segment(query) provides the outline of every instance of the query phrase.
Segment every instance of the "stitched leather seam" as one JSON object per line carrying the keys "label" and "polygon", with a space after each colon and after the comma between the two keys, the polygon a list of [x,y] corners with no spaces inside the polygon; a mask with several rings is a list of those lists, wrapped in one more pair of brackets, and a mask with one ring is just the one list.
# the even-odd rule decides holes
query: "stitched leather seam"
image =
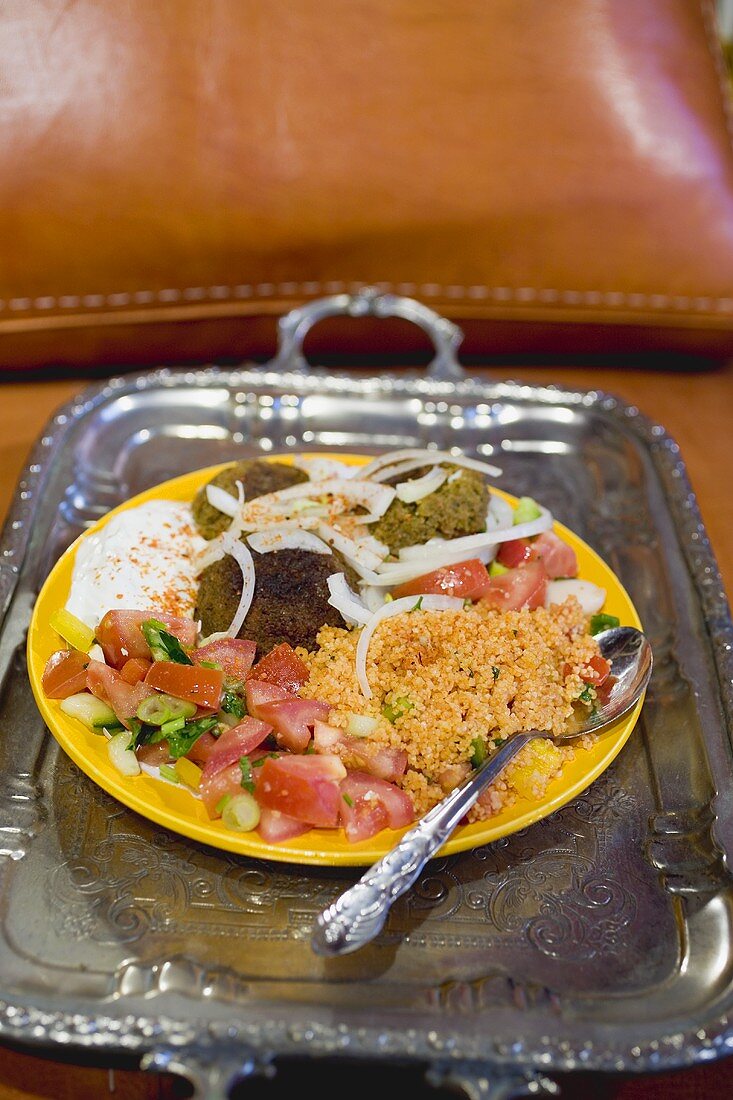
{"label": "stitched leather seam", "polygon": [[718,298],[707,296],[674,295],[655,293],[538,288],[527,286],[518,287],[401,282],[393,283],[385,281],[367,284],[363,282],[331,280],[323,282],[314,281],[203,286],[102,294],[71,295],[11,298],[7,301],[0,300],[0,310],[16,312],[116,308],[238,300],[259,299],[354,292],[367,285],[376,285],[380,290],[408,296],[479,302],[490,300],[494,302],[532,305],[537,304],[594,308],[603,307],[701,313],[733,311],[733,297]]}

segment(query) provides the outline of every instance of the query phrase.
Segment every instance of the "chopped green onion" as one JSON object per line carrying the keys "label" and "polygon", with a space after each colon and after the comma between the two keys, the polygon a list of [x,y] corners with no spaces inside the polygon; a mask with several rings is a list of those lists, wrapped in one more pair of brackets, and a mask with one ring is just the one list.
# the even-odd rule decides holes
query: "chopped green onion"
{"label": "chopped green onion", "polygon": [[471,743],[473,750],[471,761],[474,768],[478,767],[483,763],[486,758],[486,747],[484,741],[478,737],[473,739]]}
{"label": "chopped green onion", "polygon": [[606,629],[614,628],[620,626],[620,620],[618,617],[603,613],[599,613],[591,616],[590,621],[590,634],[595,635]]}
{"label": "chopped green onion", "polygon": [[353,807],[353,801],[351,797],[346,793],[342,793],[342,797],[344,801],[349,807]]}
{"label": "chopped green onion", "polygon": [[398,697],[392,703],[386,702],[381,709],[382,714],[390,723],[394,724],[398,718],[404,716],[409,710],[414,708],[414,704],[408,697]]}
{"label": "chopped green onion", "polygon": [[150,649],[154,660],[163,660],[182,664],[193,665],[192,660],[184,651],[179,640],[168,631],[164,623],[152,618],[141,623],[141,630]]}
{"label": "chopped green onion", "polygon": [[167,764],[160,764],[159,771],[160,775],[165,779],[173,783],[179,783],[179,777],[175,767]]}
{"label": "chopped green onion", "polygon": [[240,832],[248,832],[256,827],[260,819],[260,808],[252,794],[244,791],[240,794],[233,796],[227,803],[222,812],[222,820],[224,825],[230,829]]}
{"label": "chopped green onion", "polygon": [[225,794],[217,803],[215,807],[216,812],[221,814],[225,808],[232,798],[232,794]]}
{"label": "chopped green onion", "polygon": [[142,700],[137,710],[137,718],[144,723],[160,726],[174,719],[181,717],[185,719],[192,717],[196,712],[196,704],[162,693],[156,693]]}
{"label": "chopped green onion", "polygon": [[162,724],[160,728],[164,736],[167,737],[174,733],[175,733],[184,728],[185,724],[185,718],[182,716],[171,720]]}

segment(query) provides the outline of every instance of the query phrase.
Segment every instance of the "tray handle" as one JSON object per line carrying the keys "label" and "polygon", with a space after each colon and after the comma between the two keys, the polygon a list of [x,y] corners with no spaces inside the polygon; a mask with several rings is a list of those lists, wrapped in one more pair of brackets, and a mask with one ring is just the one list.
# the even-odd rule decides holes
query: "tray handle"
{"label": "tray handle", "polygon": [[307,334],[314,325],[327,317],[341,315],[356,317],[372,316],[380,318],[397,317],[413,323],[424,331],[433,344],[436,354],[426,368],[427,376],[436,380],[455,381],[464,377],[464,371],[456,356],[456,351],[463,339],[463,334],[460,328],[415,299],[380,292],[376,287],[366,287],[353,294],[344,293],[317,299],[284,315],[278,323],[278,351],[268,365],[274,369],[308,372],[310,367],[302,352],[302,345]]}
{"label": "tray handle", "polygon": [[431,1065],[425,1076],[427,1083],[435,1087],[460,1092],[470,1100],[516,1100],[521,1097],[557,1097],[561,1093],[558,1084],[541,1073],[529,1068],[525,1069],[509,1066],[488,1066],[484,1063],[462,1060],[454,1062],[438,1062]]}
{"label": "tray handle", "polygon": [[192,1100],[228,1100],[235,1085],[244,1079],[259,1075],[270,1078],[275,1075],[275,1068],[270,1063],[271,1055],[256,1054],[246,1047],[212,1041],[211,1043],[177,1048],[162,1045],[152,1048],[144,1054],[140,1062],[140,1070],[161,1073],[168,1073],[185,1079],[193,1088],[191,1095]]}

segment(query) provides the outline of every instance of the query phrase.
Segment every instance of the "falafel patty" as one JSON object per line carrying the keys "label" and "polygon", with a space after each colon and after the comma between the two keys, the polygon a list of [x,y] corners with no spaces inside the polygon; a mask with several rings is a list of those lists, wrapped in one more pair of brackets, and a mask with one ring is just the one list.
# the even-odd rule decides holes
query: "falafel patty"
{"label": "falafel patty", "polygon": [[[371,528],[371,533],[394,553],[404,547],[425,542],[433,537],[452,538],[483,532],[486,527],[486,516],[489,503],[489,489],[484,476],[478,471],[461,467],[452,467],[446,464],[443,468],[449,471],[449,478],[436,490],[415,503],[406,503],[395,497],[384,514]],[[410,478],[416,478],[427,472],[427,468],[411,472]],[[399,477],[386,480],[385,484],[393,484],[406,478]]]}
{"label": "falafel patty", "polygon": [[[344,627],[344,621],[339,611],[328,603],[329,594],[327,579],[332,573],[344,572],[350,585],[356,586],[358,579],[353,570],[336,551],[327,555],[299,549],[288,548],[262,554],[252,551],[255,568],[255,589],[252,604],[237,637],[256,641],[258,658],[283,642],[313,650],[317,648],[317,633],[325,625]],[[233,557],[225,556],[205,569],[200,578],[196,614],[201,619],[203,635],[227,630],[233,618],[242,593],[242,572]]]}
{"label": "falafel patty", "polygon": [[[242,483],[246,501],[307,481],[310,477],[303,469],[280,462],[261,459],[251,459],[237,462],[216,474],[207,484],[221,488],[236,498],[238,480]],[[231,519],[211,505],[206,497],[206,485],[199,489],[192,503],[192,513],[199,533],[208,540],[213,539],[229,526]]]}

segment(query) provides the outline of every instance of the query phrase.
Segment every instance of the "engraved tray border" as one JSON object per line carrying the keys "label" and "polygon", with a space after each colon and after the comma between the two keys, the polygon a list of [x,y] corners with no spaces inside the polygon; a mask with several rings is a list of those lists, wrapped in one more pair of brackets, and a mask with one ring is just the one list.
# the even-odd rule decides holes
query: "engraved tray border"
{"label": "engraved tray border", "polygon": [[[552,1085],[534,1074],[575,1070],[631,1071],[662,1070],[707,1061],[733,1052],[733,1016],[729,1012],[672,1032],[661,1029],[657,1038],[639,1041],[631,1034],[613,1037],[606,1045],[589,1041],[581,1044],[544,1037],[528,1041],[519,1035],[511,1044],[485,1038],[456,1045],[455,1037],[430,1035],[408,1028],[387,1034],[377,1026],[348,1029],[342,1025],[316,1022],[305,1025],[273,1020],[247,1025],[207,1023],[203,1030],[196,1018],[77,1012],[50,996],[45,1004],[17,1004],[0,998],[0,1037],[33,1045],[77,1047],[148,1056],[141,1064],[196,1075],[195,1065],[234,1059],[241,1073],[249,1051],[249,1072],[264,1072],[273,1057],[311,1053],[398,1060],[405,1058],[428,1063],[433,1082],[479,1080],[491,1066],[532,1073],[536,1092]],[[209,387],[298,386],[302,393],[365,392],[376,385],[385,396],[417,395],[443,398],[455,395],[493,400],[531,399],[540,403],[597,407],[631,431],[648,453],[662,485],[707,624],[729,733],[733,724],[733,623],[716,561],[679,448],[666,429],[611,393],[470,377],[451,382],[409,374],[368,376],[336,374],[322,370],[282,372],[247,365],[236,368],[160,368],[92,384],[56,411],[42,431],[19,480],[15,500],[4,527],[0,549],[0,615],[5,616],[20,575],[35,512],[41,502],[47,474],[73,426],[88,413],[121,394],[159,387],[198,386]],[[155,1053],[163,1042],[167,1054]]]}

